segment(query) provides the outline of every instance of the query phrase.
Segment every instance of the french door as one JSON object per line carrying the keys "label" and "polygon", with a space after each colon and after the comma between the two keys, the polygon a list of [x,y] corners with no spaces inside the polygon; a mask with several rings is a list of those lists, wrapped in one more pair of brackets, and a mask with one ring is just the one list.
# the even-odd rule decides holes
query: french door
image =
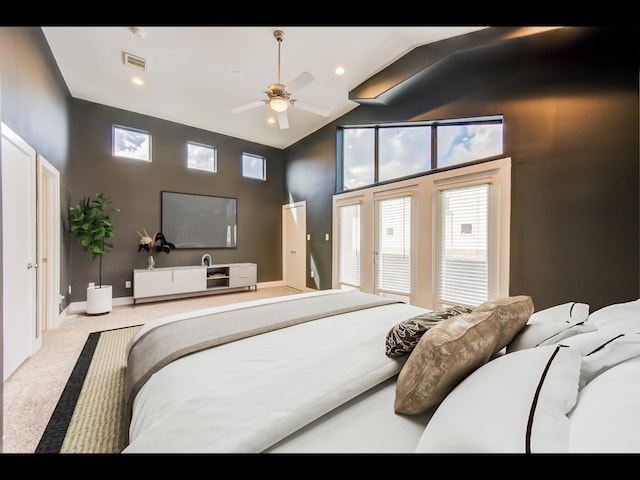
{"label": "french door", "polygon": [[361,277],[362,237],[361,233],[362,227],[362,210],[360,202],[351,204],[342,205],[337,208],[338,221],[337,248],[338,263],[337,266],[337,280],[341,288],[347,287],[358,288],[361,286]]}
{"label": "french door", "polygon": [[355,287],[364,292],[393,297],[417,306],[436,310],[451,305],[462,305],[474,307],[487,300],[509,295],[510,224],[510,196],[511,158],[504,158],[337,195],[333,199],[333,288]]}
{"label": "french door", "polygon": [[492,234],[490,221],[491,201],[491,179],[480,179],[473,182],[452,183],[437,189],[436,211],[436,241],[435,270],[436,304],[441,307],[456,305],[476,306],[498,295],[497,286],[496,269],[492,267],[498,263],[492,260],[499,253],[490,247],[499,243],[496,235]]}
{"label": "french door", "polygon": [[374,277],[375,294],[395,298],[411,304],[412,285],[412,257],[413,243],[412,239],[413,207],[413,195],[400,193],[391,196],[383,194],[376,198],[375,212],[374,247]]}

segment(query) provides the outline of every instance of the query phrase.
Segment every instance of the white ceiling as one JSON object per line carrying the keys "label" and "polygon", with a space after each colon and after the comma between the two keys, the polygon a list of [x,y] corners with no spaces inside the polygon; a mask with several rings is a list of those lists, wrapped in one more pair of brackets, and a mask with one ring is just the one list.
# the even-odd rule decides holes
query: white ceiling
{"label": "white ceiling", "polygon": [[[73,97],[171,121],[279,148],[286,148],[355,108],[358,104],[348,99],[348,92],[416,47],[483,28],[478,26],[378,27],[315,26],[277,27],[180,27],[160,26],[142,27],[143,38],[138,37],[126,26],[111,27],[51,26],[42,29],[70,92]],[[266,121],[275,114],[265,105],[240,113],[231,113],[232,108],[268,98],[264,92],[270,84],[278,82],[278,43],[273,34],[277,28],[285,32],[280,48],[281,83],[286,85],[304,71],[312,74],[315,80],[292,94],[292,98],[329,109],[330,114],[325,117],[292,106],[288,112],[289,128],[284,130]],[[142,58],[147,62],[146,73],[123,64],[123,51]],[[144,87],[134,86],[130,81],[136,74],[144,78]],[[339,64],[347,70],[341,78],[332,73]],[[241,81],[233,71],[240,71]]]}

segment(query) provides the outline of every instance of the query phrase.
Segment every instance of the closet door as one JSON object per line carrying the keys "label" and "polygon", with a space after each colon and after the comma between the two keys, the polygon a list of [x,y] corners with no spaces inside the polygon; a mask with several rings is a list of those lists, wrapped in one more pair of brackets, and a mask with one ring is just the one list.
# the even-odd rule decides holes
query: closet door
{"label": "closet door", "polygon": [[283,280],[286,285],[302,291],[306,290],[306,201],[301,201],[293,204],[283,205],[282,209],[283,221]]}
{"label": "closet door", "polygon": [[3,382],[39,347],[37,336],[37,304],[36,201],[36,151],[4,124],[2,124],[2,189],[3,255],[2,261],[3,275]]}

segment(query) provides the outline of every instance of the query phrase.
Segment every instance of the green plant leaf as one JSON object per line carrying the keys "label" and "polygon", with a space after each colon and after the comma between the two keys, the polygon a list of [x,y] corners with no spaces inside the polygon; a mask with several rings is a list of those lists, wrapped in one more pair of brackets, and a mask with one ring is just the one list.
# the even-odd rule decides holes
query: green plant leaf
{"label": "green plant leaf", "polygon": [[[109,215],[114,212],[120,212],[120,208],[109,208],[111,200],[102,193],[96,193],[93,199],[89,198],[84,198],[75,205],[69,208],[69,232],[79,239],[81,245],[84,250],[89,252],[91,260],[99,259],[113,247],[113,244],[105,241],[105,239],[113,237],[113,227],[114,223]],[[99,269],[99,286],[102,286],[102,263],[100,260]]]}

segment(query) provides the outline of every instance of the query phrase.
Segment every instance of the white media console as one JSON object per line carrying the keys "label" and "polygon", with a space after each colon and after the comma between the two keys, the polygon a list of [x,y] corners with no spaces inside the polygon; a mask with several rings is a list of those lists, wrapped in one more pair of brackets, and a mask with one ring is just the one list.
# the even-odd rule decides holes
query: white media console
{"label": "white media console", "polygon": [[205,266],[182,266],[148,269],[133,269],[133,296],[134,304],[140,302],[166,300],[188,296],[212,294],[253,288],[257,289],[257,265],[253,263],[234,263]]}

